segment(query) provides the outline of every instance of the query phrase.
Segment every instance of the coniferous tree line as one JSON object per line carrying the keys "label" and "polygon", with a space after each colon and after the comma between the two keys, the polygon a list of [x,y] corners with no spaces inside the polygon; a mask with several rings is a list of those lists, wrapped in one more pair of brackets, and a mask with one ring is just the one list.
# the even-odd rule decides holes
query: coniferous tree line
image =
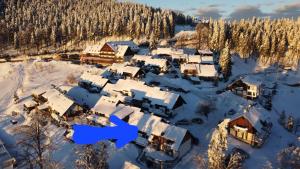
{"label": "coniferous tree line", "polygon": [[[253,18],[254,19],[235,21],[212,20],[208,23],[199,23],[196,28],[196,36],[193,38],[197,39],[197,47],[201,48],[205,47],[221,53],[220,61],[226,62],[219,65],[228,65],[228,48],[232,54],[236,53],[242,58],[246,59],[252,57],[256,58],[261,64],[271,64],[278,63],[287,66],[296,66],[299,64],[300,54],[300,18],[296,19],[276,19],[272,20],[268,18],[267,19]],[[227,73],[227,68],[223,68],[224,72]],[[225,46],[228,42],[228,47]]]}
{"label": "coniferous tree line", "polygon": [[191,22],[191,19],[186,17],[182,14],[169,10],[163,10],[133,3],[124,3],[113,0],[80,0],[76,1],[72,0],[1,0],[2,4],[0,9],[0,48],[5,48],[12,46],[17,49],[30,49],[35,48],[38,52],[41,48],[50,46],[57,47],[67,43],[76,44],[83,41],[96,41],[108,36],[120,36],[125,35],[137,39],[144,37],[151,39],[157,40],[161,38],[169,38],[173,36],[176,22],[181,23]]}

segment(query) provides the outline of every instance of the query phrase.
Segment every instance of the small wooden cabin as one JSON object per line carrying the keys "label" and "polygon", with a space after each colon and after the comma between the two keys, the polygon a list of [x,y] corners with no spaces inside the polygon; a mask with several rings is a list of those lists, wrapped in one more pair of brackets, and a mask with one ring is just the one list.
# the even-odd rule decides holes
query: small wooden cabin
{"label": "small wooden cabin", "polygon": [[251,109],[251,110],[245,112],[245,113],[237,115],[233,118],[232,118],[228,124],[228,131],[230,135],[250,145],[255,147],[259,147],[264,143],[265,139],[269,136],[271,129],[271,123],[268,123],[266,119],[264,118],[262,114],[255,109]]}
{"label": "small wooden cabin", "polygon": [[114,63],[122,63],[130,60],[130,59],[139,49],[137,45],[134,42],[130,41],[117,41],[115,42],[109,42],[105,43],[101,48],[99,45],[91,46],[89,46],[84,50],[82,55],[81,56],[81,62],[83,63],[98,64],[107,65],[111,65]]}
{"label": "small wooden cabin", "polygon": [[174,159],[179,157],[179,158],[183,156],[191,149],[192,145],[192,137],[188,130],[178,127],[161,122],[159,122],[155,127],[155,128],[152,132],[151,136],[149,138],[149,145],[157,151],[160,151],[165,153],[174,158]]}
{"label": "small wooden cabin", "polygon": [[238,95],[247,99],[253,99],[251,100],[258,98],[258,97],[260,94],[261,86],[261,82],[257,81],[253,79],[251,79],[247,77],[247,78],[240,79],[234,82],[227,87],[227,90],[229,90],[233,92],[234,94]]}

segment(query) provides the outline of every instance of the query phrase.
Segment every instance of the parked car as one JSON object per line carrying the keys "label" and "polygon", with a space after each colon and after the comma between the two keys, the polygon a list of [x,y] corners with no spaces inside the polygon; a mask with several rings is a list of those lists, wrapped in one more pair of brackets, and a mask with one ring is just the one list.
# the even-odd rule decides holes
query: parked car
{"label": "parked car", "polygon": [[199,124],[203,124],[203,120],[200,118],[195,118],[191,120],[193,124],[194,123]]}
{"label": "parked car", "polygon": [[232,149],[231,154],[232,155],[237,154],[235,153],[239,153],[243,160],[248,159],[250,156],[247,152],[242,149],[236,147]]}
{"label": "parked car", "polygon": [[189,125],[191,122],[190,121],[186,119],[183,119],[178,121],[174,124],[177,125]]}
{"label": "parked car", "polygon": [[232,115],[236,114],[236,111],[234,109],[230,109],[228,113],[228,115]]}

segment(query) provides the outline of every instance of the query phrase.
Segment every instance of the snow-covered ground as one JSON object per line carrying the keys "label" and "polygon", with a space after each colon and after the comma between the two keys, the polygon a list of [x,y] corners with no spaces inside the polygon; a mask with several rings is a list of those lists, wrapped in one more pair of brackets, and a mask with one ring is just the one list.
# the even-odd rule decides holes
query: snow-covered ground
{"label": "snow-covered ground", "polygon": [[[83,65],[76,65],[69,63],[52,61],[50,62],[4,63],[0,64],[0,138],[8,145],[8,150],[15,156],[16,154],[14,147],[16,140],[15,134],[12,129],[26,122],[27,116],[22,113],[22,104],[26,101],[30,99],[31,91],[36,90],[49,89],[52,84],[72,88],[77,84],[69,84],[67,80],[68,76],[72,75],[77,78],[85,71],[93,69],[91,66]],[[190,91],[189,93],[180,93],[187,104],[175,111],[178,115],[170,120],[172,124],[182,119],[203,118],[204,124],[194,124],[182,127],[189,129],[191,133],[199,139],[199,145],[194,145],[190,151],[178,164],[175,168],[179,169],[184,168],[197,168],[197,163],[193,160],[196,155],[202,155],[207,156],[207,152],[208,146],[212,132],[219,122],[225,118],[224,115],[228,110],[233,109],[239,110],[243,105],[247,105],[248,101],[240,97],[227,92],[217,95],[216,91],[225,87],[227,83],[220,82],[218,87],[214,87],[208,82],[204,82],[200,85],[192,85],[189,81],[182,79],[172,79],[165,75],[160,75],[148,74],[145,81],[150,81],[153,79],[159,81],[161,86],[181,87]],[[277,93],[273,99],[273,106],[275,109],[269,112],[273,124],[272,133],[266,143],[259,150],[228,136],[229,148],[235,147],[239,147],[250,153],[250,158],[245,161],[246,168],[261,168],[269,160],[275,169],[277,165],[276,160],[276,154],[290,143],[299,144],[296,135],[288,132],[278,124],[279,113],[283,110],[289,115],[300,118],[300,108],[299,104],[300,96],[300,88],[287,86],[287,82],[296,83],[300,83],[300,72],[260,73],[265,69],[256,65],[254,61],[250,60],[246,63],[237,58],[234,58],[233,73],[231,80],[235,79],[241,76],[252,76],[258,79],[264,80],[269,79],[278,83]],[[74,168],[75,151],[77,146],[64,140],[63,135],[65,129],[51,126],[51,136],[54,140],[57,149],[53,154],[54,159],[59,161],[65,165],[65,168]],[[133,144],[126,145],[123,149],[117,150],[113,143],[108,143],[110,168],[121,168],[125,160],[133,163],[143,168],[145,167],[136,161],[140,150]],[[208,100],[212,101],[215,105],[215,110],[206,117],[196,113],[200,103]],[[12,111],[17,111],[21,113],[18,124],[13,126],[10,122]],[[14,104],[13,97],[16,92],[20,99],[20,103]],[[96,98],[99,96],[95,95],[90,98]]]}

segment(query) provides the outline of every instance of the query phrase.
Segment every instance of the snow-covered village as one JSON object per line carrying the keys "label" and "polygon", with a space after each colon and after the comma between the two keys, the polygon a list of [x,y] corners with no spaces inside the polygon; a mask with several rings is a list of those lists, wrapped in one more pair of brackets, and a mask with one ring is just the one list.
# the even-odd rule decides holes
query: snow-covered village
{"label": "snow-covered village", "polygon": [[[260,4],[255,10],[256,1],[247,1],[250,5],[240,4],[229,13],[221,12],[229,5],[202,4],[203,8],[182,11],[175,3],[169,6],[141,1],[128,2],[124,1],[82,0],[77,2],[70,0],[57,1],[29,0],[0,0],[0,169],[163,169],[300,169],[300,12],[300,3],[292,0],[286,2],[278,1],[271,6]],[[185,5],[195,7],[195,0],[189,0]],[[80,126],[87,130],[79,130]]]}

